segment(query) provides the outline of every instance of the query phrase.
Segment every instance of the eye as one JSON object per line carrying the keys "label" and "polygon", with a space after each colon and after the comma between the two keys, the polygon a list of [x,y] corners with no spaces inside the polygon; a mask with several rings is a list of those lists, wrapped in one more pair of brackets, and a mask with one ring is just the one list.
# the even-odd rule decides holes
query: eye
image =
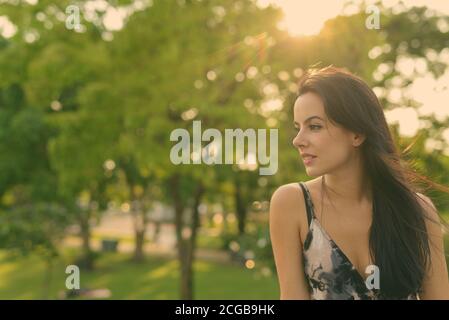
{"label": "eye", "polygon": [[323,127],[320,125],[313,125],[313,124],[308,127],[313,131],[317,131]]}

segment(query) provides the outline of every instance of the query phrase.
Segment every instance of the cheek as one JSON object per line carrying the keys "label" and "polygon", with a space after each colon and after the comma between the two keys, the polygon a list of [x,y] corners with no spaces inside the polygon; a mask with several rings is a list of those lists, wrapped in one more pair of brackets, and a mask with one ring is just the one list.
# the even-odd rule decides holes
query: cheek
{"label": "cheek", "polygon": [[328,150],[329,150],[328,154],[329,158],[334,159],[334,162],[343,162],[347,160],[350,156],[351,152],[351,150],[347,144],[345,142],[341,141],[334,141],[334,142],[330,144]]}
{"label": "cheek", "polygon": [[336,129],[329,131],[325,130],[313,135],[309,136],[310,147],[310,152],[314,153],[314,151],[319,158],[313,166],[306,166],[306,172],[308,176],[317,177],[337,169],[349,161],[351,157],[353,148],[350,143],[350,137],[342,131]]}
{"label": "cheek", "polygon": [[344,135],[337,135],[333,136],[326,133],[326,134],[317,141],[318,150],[320,157],[323,161],[321,164],[326,167],[335,167],[340,165],[345,162],[350,158],[352,149],[350,143],[349,145],[348,138]]}

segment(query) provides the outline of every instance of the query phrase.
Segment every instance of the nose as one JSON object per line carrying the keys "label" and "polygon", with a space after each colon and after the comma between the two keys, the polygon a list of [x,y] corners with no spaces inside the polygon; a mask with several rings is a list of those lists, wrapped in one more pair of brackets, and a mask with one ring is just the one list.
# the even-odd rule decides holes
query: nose
{"label": "nose", "polygon": [[294,147],[298,148],[302,148],[306,146],[307,146],[307,141],[303,135],[303,134],[300,129],[293,139],[292,143]]}

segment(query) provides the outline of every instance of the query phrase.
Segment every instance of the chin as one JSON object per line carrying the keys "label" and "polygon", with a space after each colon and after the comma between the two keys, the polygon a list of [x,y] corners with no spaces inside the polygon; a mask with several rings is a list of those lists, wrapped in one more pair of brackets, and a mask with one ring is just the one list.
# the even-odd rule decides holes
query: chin
{"label": "chin", "polygon": [[311,167],[306,167],[305,172],[306,170],[306,174],[310,177],[314,177],[313,178],[321,176],[326,173],[324,171],[317,168]]}
{"label": "chin", "polygon": [[317,177],[320,175],[316,172],[318,171],[313,168],[307,168],[306,166],[306,174],[310,177]]}

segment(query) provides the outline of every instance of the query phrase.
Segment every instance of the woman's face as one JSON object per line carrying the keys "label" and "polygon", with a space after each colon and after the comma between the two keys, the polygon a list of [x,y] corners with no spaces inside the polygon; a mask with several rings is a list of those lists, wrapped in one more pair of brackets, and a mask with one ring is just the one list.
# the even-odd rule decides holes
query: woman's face
{"label": "woman's face", "polygon": [[297,130],[296,136],[293,140],[293,144],[298,150],[303,160],[306,170],[307,175],[314,177],[329,173],[351,164],[358,152],[357,147],[363,142],[359,136],[345,129],[330,122],[326,115],[324,105],[322,99],[316,94],[311,91],[300,96],[296,101],[294,107],[294,123]]}

